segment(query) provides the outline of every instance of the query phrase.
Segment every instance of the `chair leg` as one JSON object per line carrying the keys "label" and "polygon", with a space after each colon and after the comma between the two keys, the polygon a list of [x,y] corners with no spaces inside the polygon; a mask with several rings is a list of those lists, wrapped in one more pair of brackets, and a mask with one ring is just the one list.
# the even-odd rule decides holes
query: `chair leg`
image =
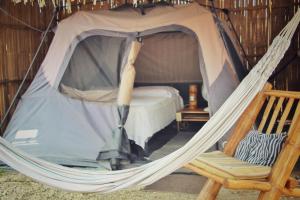
{"label": "chair leg", "polygon": [[273,187],[270,191],[266,192],[260,192],[258,199],[259,200],[279,200],[281,198],[281,194],[282,194],[278,188]]}
{"label": "chair leg", "polygon": [[210,179],[208,179],[205,184],[200,193],[197,199],[198,200],[215,200],[222,185]]}

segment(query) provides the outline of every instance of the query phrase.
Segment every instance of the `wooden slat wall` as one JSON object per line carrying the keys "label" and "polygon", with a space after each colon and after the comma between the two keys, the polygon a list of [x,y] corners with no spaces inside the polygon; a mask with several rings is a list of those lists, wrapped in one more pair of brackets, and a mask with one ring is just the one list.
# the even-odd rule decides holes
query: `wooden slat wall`
{"label": "wooden slat wall", "polygon": [[[1,120],[9,105],[30,63],[41,40],[42,33],[34,31],[15,21],[0,11],[0,112]],[[41,12],[37,5],[29,6],[31,5],[25,6],[21,4],[14,5],[11,1],[7,0],[3,1],[0,1],[0,6],[4,9],[18,18],[24,21],[32,26],[42,30],[45,30],[48,23],[50,21],[52,8],[46,8]],[[29,81],[33,78],[46,53],[51,40],[51,35],[49,35],[48,41],[43,46],[42,50],[38,57],[29,77]],[[28,80],[26,86],[29,82]]]}
{"label": "wooden slat wall", "polygon": [[[249,63],[248,67],[249,69],[257,63],[259,59],[263,56],[272,40],[288,22],[292,17],[300,4],[300,0],[214,0],[216,8],[227,8],[230,12],[230,17],[239,36],[239,38],[246,52]],[[277,89],[300,90],[300,59],[297,58],[271,82]],[[296,54],[299,49],[300,43],[300,34],[299,29],[296,33],[290,48],[282,63],[286,63],[289,58]],[[200,4],[211,5],[210,0],[197,0]],[[226,19],[223,13],[218,12],[221,19]]]}

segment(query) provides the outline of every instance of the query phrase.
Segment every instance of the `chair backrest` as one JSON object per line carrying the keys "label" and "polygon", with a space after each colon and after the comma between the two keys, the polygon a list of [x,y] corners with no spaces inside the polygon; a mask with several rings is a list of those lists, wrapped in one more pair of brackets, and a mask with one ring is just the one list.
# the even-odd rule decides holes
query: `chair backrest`
{"label": "chair backrest", "polygon": [[[275,133],[288,132],[289,138],[291,135],[290,133],[300,132],[299,127],[300,129],[300,92],[281,91],[277,90],[271,90],[271,84],[266,84],[264,88],[256,97],[247,108],[239,119],[234,128],[228,142],[225,147],[223,152],[232,157],[239,143],[253,127],[257,125],[259,132],[263,132],[268,134]],[[300,142],[300,136],[299,138],[299,144]]]}
{"label": "chair backrest", "polygon": [[263,107],[265,110],[261,111],[262,117],[260,117],[260,122],[258,128],[258,132],[262,132],[267,134],[274,133],[278,134],[284,131],[289,133],[290,128],[293,123],[297,123],[296,119],[300,112],[300,92],[281,91],[277,90],[267,90],[263,92],[266,97],[265,105]]}

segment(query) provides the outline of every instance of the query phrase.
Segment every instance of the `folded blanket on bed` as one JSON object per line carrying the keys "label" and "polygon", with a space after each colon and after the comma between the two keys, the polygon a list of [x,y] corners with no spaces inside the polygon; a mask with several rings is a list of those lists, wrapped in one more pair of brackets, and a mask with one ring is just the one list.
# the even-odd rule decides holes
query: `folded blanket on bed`
{"label": "folded blanket on bed", "polygon": [[118,94],[118,89],[114,89],[92,90],[82,91],[62,84],[60,85],[61,91],[62,93],[72,98],[74,98],[88,101],[103,102],[107,102],[116,101]]}
{"label": "folded blanket on bed", "polygon": [[179,91],[176,89],[172,87],[166,86],[144,86],[142,87],[138,87],[134,88],[132,96],[133,95],[134,97],[143,96],[161,97],[170,97],[170,98],[174,96],[178,96],[179,95]]}
{"label": "folded blanket on bed", "polygon": [[[117,99],[118,93],[118,89],[110,89],[94,90],[90,90],[84,91],[61,84],[60,88],[62,93],[69,96],[69,97],[83,100],[99,102],[109,102],[114,101]],[[142,86],[144,87],[140,87],[134,88],[133,93],[132,92],[133,97],[166,97],[171,98],[179,95],[179,91],[176,89],[172,87],[166,86]]]}

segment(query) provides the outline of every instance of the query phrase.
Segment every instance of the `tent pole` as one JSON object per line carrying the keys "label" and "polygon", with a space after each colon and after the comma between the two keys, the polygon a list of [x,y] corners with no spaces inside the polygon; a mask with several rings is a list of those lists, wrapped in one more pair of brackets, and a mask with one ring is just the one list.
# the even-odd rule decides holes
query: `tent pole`
{"label": "tent pole", "polygon": [[10,104],[7,110],[6,111],[4,116],[1,121],[0,125],[0,129],[1,129],[3,125],[9,114],[9,113],[14,105],[19,94],[24,84],[25,83],[28,76],[38,55],[45,40],[48,33],[55,18],[57,11],[55,7],[53,14],[53,15],[48,25],[46,30],[44,31],[42,35],[43,35],[42,39],[32,60],[25,74],[23,79]]}
{"label": "tent pole", "polygon": [[[248,58],[245,50],[242,44],[239,39],[239,37],[235,28],[233,24],[229,14],[230,14],[230,11],[228,9],[216,8],[214,2],[214,0],[210,0],[211,2],[211,6],[207,5],[199,4],[206,7],[209,7],[218,19],[219,19],[219,18],[216,12],[218,10],[223,12],[227,17],[229,23],[238,42],[238,44],[240,47],[242,51],[243,55],[251,69],[253,67]],[[247,67],[246,69],[248,73],[250,71]]]}
{"label": "tent pole", "polygon": [[[226,15],[230,25],[232,28],[235,36],[241,49],[245,59],[246,59],[247,62],[251,69],[253,68],[251,67],[253,67],[248,58],[245,50],[241,42],[240,41],[239,37],[235,28],[233,24],[229,14],[229,10],[228,9],[224,9],[223,11]],[[247,71],[249,72],[250,71],[247,67]]]}

